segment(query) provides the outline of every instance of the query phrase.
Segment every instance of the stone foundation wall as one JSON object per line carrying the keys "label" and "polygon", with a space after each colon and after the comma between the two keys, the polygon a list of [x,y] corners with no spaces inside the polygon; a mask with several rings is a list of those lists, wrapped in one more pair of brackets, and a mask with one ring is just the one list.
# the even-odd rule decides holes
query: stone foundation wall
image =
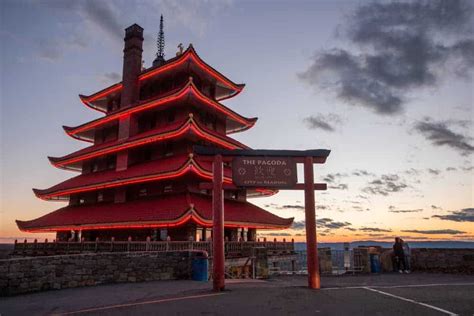
{"label": "stone foundation wall", "polygon": [[434,272],[453,273],[474,274],[474,249],[440,249],[418,248],[416,249],[412,249],[411,254],[411,268],[415,271],[425,271]]}
{"label": "stone foundation wall", "polygon": [[108,283],[131,282],[178,279],[191,279],[192,258],[198,253],[194,252],[136,252],[134,253],[107,253],[64,255],[41,257],[17,258],[0,260],[0,296],[12,295],[43,290],[69,288],[95,285]]}
{"label": "stone foundation wall", "polygon": [[[455,273],[468,274],[474,274],[474,249],[456,249],[434,248],[415,248],[411,250],[410,262],[409,262],[411,270],[415,271],[430,272]],[[393,271],[393,249],[384,249],[380,257],[383,272],[389,272]]]}

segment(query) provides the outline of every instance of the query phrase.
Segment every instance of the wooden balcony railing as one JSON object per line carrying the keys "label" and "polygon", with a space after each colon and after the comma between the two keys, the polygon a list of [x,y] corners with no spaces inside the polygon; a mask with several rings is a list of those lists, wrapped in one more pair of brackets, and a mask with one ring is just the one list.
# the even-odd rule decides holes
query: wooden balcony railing
{"label": "wooden balcony railing", "polygon": [[[146,252],[150,251],[159,252],[190,251],[206,251],[212,257],[212,245],[211,241],[118,241],[112,240],[108,241],[93,241],[69,242],[65,241],[41,242],[33,241],[35,242],[15,242],[13,255],[20,256],[37,256],[102,252]],[[281,255],[294,253],[294,242],[280,241],[249,241],[245,242],[231,241],[225,242],[225,251],[226,257],[235,257],[250,256],[253,248],[266,248],[268,255]]]}

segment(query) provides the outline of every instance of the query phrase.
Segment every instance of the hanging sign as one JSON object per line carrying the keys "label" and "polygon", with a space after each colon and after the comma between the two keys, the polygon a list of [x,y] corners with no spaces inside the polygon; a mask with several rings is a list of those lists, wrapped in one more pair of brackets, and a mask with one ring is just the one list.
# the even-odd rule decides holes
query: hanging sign
{"label": "hanging sign", "polygon": [[236,186],[247,187],[257,187],[261,186],[278,188],[293,187],[297,182],[297,175],[296,164],[293,159],[285,157],[263,157],[244,156],[240,157],[235,157],[232,161],[233,182]]}

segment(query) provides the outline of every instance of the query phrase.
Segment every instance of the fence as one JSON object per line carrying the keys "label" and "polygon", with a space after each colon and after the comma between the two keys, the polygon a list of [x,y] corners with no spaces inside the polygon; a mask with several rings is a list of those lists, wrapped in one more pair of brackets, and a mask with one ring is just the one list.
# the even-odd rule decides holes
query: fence
{"label": "fence", "polygon": [[[39,256],[63,254],[89,253],[92,252],[145,252],[190,251],[198,250],[205,251],[212,257],[212,241],[117,241],[113,240],[107,241],[92,241],[70,242],[65,241],[43,242],[36,241],[28,243],[25,239],[24,243],[15,241],[13,255],[22,256]],[[271,242],[264,241],[246,242],[229,241],[225,243],[225,253],[227,257],[236,257],[249,256],[252,248],[266,248],[269,255],[289,254],[294,252],[294,245],[293,241],[289,242],[284,241],[280,242],[275,241]]]}
{"label": "fence", "polygon": [[[369,257],[366,248],[356,248],[352,250],[337,250],[326,248],[318,249],[319,264],[320,272],[323,274],[342,274],[349,273],[370,272],[369,261]],[[307,256],[306,251],[296,251],[297,258],[297,262],[300,272],[305,272],[307,268]]]}

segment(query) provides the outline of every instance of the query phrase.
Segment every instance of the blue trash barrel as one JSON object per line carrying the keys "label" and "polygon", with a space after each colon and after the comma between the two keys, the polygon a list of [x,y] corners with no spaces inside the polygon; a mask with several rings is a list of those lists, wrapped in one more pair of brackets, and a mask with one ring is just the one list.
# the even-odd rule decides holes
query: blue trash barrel
{"label": "blue trash barrel", "polygon": [[208,280],[208,258],[204,256],[202,257],[197,257],[193,258],[192,263],[192,280],[199,281],[203,281],[207,282]]}
{"label": "blue trash barrel", "polygon": [[381,265],[380,258],[378,254],[370,254],[370,262],[371,272],[374,273],[380,273],[381,271]]}

